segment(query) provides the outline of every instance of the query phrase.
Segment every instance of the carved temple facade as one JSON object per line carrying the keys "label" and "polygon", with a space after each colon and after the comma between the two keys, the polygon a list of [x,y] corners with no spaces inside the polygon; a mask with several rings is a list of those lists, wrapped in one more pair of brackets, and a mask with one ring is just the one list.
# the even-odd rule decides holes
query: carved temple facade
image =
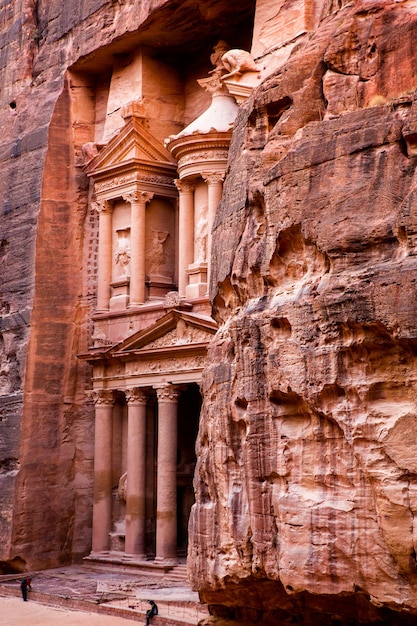
{"label": "carved temple facade", "polygon": [[186,554],[188,518],[194,499],[192,482],[195,464],[195,445],[202,401],[200,386],[207,347],[217,328],[210,314],[208,291],[210,276],[211,229],[221,197],[233,125],[238,109],[237,101],[221,79],[228,69],[221,64],[224,43],[220,42],[212,56],[214,69],[209,77],[198,81],[208,93],[209,106],[183,130],[168,136],[164,142],[154,133],[141,98],[124,104],[120,110],[123,125],[110,131],[108,141],[85,145],[84,150],[87,160],[85,170],[91,181],[90,209],[98,214],[97,279],[97,306],[92,318],[91,349],[83,358],[91,363],[93,371],[93,388],[91,395],[95,409],[94,482],[93,528],[91,560],[138,563],[151,560],[160,565],[171,565]]}
{"label": "carved temple facade", "polygon": [[[182,77],[173,63],[159,61],[148,48],[137,48],[134,53],[115,62],[104,96],[99,85],[95,92],[95,140],[84,145],[85,170],[90,180],[90,212],[98,216],[97,260],[92,276],[97,285],[96,306],[92,319],[90,352],[81,356],[92,364],[92,397],[95,409],[94,490],[92,551],[89,558],[122,562],[149,562],[171,565],[187,550],[187,524],[194,498],[192,481],[195,464],[195,445],[202,402],[200,387],[207,348],[217,328],[212,316],[209,295],[212,228],[222,194],[233,127],[240,106],[257,86],[291,52],[294,36],[308,28],[309,13],[302,4],[302,18],[290,21],[293,25],[286,34],[287,46],[276,50],[270,45],[276,34],[268,30],[273,22],[280,31],[287,21],[287,12],[273,11],[265,0],[256,3],[252,55],[243,50],[232,49],[220,39],[209,58],[213,67],[202,79],[198,69]],[[207,68],[207,61],[200,60],[198,68]]]}

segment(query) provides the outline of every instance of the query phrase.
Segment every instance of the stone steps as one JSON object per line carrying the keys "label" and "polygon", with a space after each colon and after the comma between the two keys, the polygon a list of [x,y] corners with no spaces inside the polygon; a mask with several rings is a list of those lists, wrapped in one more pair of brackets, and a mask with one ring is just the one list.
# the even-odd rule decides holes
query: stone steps
{"label": "stone steps", "polygon": [[[159,609],[159,615],[152,620],[152,626],[184,626],[195,625],[208,614],[207,607],[199,603],[197,595],[186,589],[186,566],[180,565],[173,568],[171,581],[164,576],[158,580],[145,574],[138,577],[104,572],[93,574],[82,567],[77,570],[73,568],[35,572],[31,575],[33,590],[29,592],[28,600],[75,611],[84,611],[116,616],[143,623],[146,611],[149,607],[147,599],[154,597]],[[22,575],[0,580],[0,596],[21,598],[20,583]],[[137,579],[141,585],[140,591],[134,586],[130,589],[125,585],[133,580],[137,586]]]}
{"label": "stone steps", "polygon": [[175,565],[170,571],[165,574],[164,579],[164,584],[168,582],[183,582],[188,585],[187,566],[185,565]]}

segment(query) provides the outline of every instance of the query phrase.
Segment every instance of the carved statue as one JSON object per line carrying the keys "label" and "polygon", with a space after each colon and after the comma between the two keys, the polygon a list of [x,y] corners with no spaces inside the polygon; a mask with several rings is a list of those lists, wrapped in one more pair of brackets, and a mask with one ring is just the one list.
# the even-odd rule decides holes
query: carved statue
{"label": "carved statue", "polygon": [[129,265],[131,254],[127,229],[117,230],[118,238],[118,248],[115,254],[115,260],[116,264],[120,266],[120,271],[122,276],[127,274],[127,266]]}
{"label": "carved statue", "polygon": [[200,218],[199,218],[196,229],[195,244],[195,260],[198,262],[206,262],[207,258],[207,250],[208,228],[207,212],[208,208],[206,205],[201,210]]}
{"label": "carved statue", "polygon": [[223,65],[229,73],[222,76],[222,80],[229,78],[237,74],[241,74],[250,71],[260,72],[251,54],[245,50],[237,49],[232,49],[223,54],[221,60]]}
{"label": "carved statue", "polygon": [[221,40],[213,47],[213,52],[210,57],[210,61],[215,68],[208,73],[212,74],[221,71],[225,69],[225,67],[222,61],[222,58],[225,53],[230,50],[230,46],[225,41]]}
{"label": "carved statue", "polygon": [[124,472],[119,479],[118,486],[118,494],[119,498],[122,502],[126,502],[127,484],[127,472]]}
{"label": "carved statue", "polygon": [[153,232],[151,246],[146,253],[146,259],[149,264],[149,274],[160,274],[162,267],[166,264],[167,255],[164,248],[164,245],[169,235],[169,231],[167,231],[152,229]]}

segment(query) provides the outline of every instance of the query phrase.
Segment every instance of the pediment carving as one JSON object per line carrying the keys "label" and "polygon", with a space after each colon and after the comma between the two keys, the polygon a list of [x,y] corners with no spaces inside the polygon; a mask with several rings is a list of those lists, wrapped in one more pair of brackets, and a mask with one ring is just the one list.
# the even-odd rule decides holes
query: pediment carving
{"label": "pediment carving", "polygon": [[212,338],[213,334],[206,331],[206,330],[187,324],[183,319],[178,320],[176,328],[168,332],[164,335],[146,345],[146,349],[161,348],[170,346],[200,343],[208,343]]}
{"label": "pediment carving", "polygon": [[205,317],[200,317],[196,315],[176,310],[167,313],[152,326],[131,336],[113,348],[112,353],[118,357],[128,356],[130,352],[136,354],[141,351],[146,352],[150,350],[157,352],[159,348],[162,352],[168,348],[184,346],[184,347],[196,345],[208,344],[213,337],[217,329],[215,322],[209,318]]}
{"label": "pediment carving", "polygon": [[166,148],[146,129],[142,118],[135,117],[131,117],[117,135],[114,136],[88,164],[86,168],[87,173],[94,177],[99,174],[112,171],[115,167],[119,168],[122,164],[137,163],[152,164],[176,167],[176,162]]}

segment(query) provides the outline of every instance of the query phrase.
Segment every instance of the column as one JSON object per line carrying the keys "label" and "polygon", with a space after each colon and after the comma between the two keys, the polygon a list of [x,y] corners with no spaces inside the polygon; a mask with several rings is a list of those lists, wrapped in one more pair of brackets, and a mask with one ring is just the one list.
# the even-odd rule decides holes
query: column
{"label": "column", "polygon": [[98,254],[97,300],[97,311],[107,311],[109,308],[111,275],[112,269],[112,215],[113,207],[111,203],[107,201],[98,201],[93,204],[95,209],[99,212],[99,231]]}
{"label": "column", "polygon": [[125,391],[128,409],[128,433],[127,456],[127,483],[126,506],[126,524],[125,551],[126,555],[133,555],[137,558],[145,559],[146,555],[145,548],[145,508],[146,468],[146,417],[147,395],[144,389],[136,388]]}
{"label": "column", "polygon": [[195,186],[188,181],[176,179],[175,183],[179,192],[179,244],[178,255],[179,259],[178,276],[178,292],[181,297],[185,297],[186,288],[188,281],[188,276],[186,272],[189,266],[194,260],[194,192]]}
{"label": "column", "polygon": [[156,387],[158,402],[158,442],[157,465],[157,515],[156,538],[156,562],[175,563],[177,556],[177,437],[177,411],[179,391],[174,385],[162,385]]}
{"label": "column", "polygon": [[93,521],[92,552],[109,551],[109,534],[111,530],[112,518],[112,417],[114,401],[113,393],[108,390],[100,390],[92,393],[95,404],[95,428],[94,451],[94,486]]}
{"label": "column", "polygon": [[208,265],[207,270],[207,277],[208,285],[210,285],[211,265],[212,243],[212,230],[216,214],[216,212],[222,196],[223,186],[224,174],[220,172],[211,172],[207,173],[202,173],[202,177],[206,181],[208,189],[208,229],[207,252],[207,261]]}
{"label": "column", "polygon": [[152,200],[155,194],[145,191],[136,190],[122,197],[131,204],[131,248],[130,271],[130,301],[129,306],[136,306],[145,302],[146,297],[145,280],[146,276],[145,269],[145,251],[146,217],[146,206],[148,202]]}

